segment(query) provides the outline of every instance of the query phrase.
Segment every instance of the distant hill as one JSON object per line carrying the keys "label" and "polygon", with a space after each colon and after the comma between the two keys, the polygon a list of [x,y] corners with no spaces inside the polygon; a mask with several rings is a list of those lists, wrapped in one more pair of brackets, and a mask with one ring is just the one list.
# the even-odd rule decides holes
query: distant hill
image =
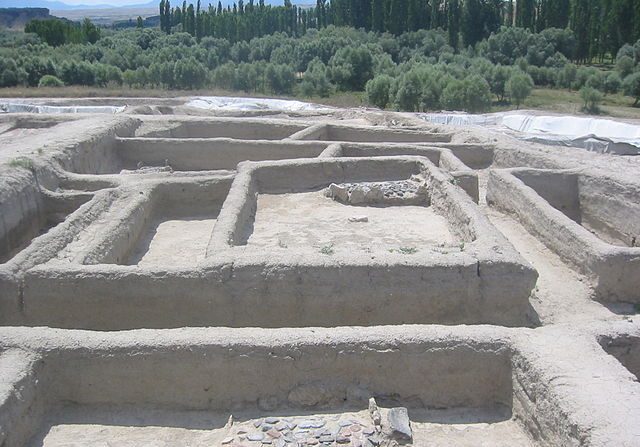
{"label": "distant hill", "polygon": [[27,22],[33,19],[43,19],[52,18],[49,9],[45,8],[0,8],[0,27],[18,30],[22,30]]}
{"label": "distant hill", "polygon": [[[37,0],[3,0],[2,2],[3,6],[8,7],[33,8],[47,8],[50,10],[69,10],[82,9],[86,10],[101,9],[111,9],[115,6],[107,3],[95,5],[88,5],[76,4],[72,5],[61,1]],[[120,8],[138,7],[136,8],[155,6],[160,2],[152,1],[137,5],[125,6]]]}
{"label": "distant hill", "polygon": [[[136,9],[153,7],[157,8],[160,0],[152,0],[148,2],[141,1],[141,3],[132,5],[120,6],[109,4],[109,0],[104,0],[103,4],[92,5],[80,4],[68,4],[63,1],[55,0],[2,0],[2,6],[6,8],[47,8],[50,10],[85,10],[108,9],[128,9],[132,8]],[[308,0],[292,0],[292,4],[307,5],[315,2]],[[265,3],[273,5],[283,5],[285,0],[266,0]],[[218,0],[203,0],[201,5],[206,5],[210,4],[217,5]],[[223,6],[232,5],[236,0],[222,0]],[[182,5],[182,0],[176,0],[171,3],[177,5]],[[197,0],[192,0],[191,3],[196,4]]]}

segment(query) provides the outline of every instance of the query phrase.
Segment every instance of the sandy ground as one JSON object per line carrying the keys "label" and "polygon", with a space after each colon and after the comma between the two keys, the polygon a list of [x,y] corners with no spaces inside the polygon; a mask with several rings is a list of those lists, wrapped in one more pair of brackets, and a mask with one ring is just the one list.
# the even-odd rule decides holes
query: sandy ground
{"label": "sandy ground", "polygon": [[[330,247],[337,252],[342,251],[362,250],[367,252],[397,250],[404,248],[409,249],[442,244],[449,245],[457,243],[449,230],[445,218],[435,213],[430,207],[412,206],[368,207],[344,205],[324,196],[320,190],[315,192],[288,194],[263,194],[259,196],[253,232],[248,241],[249,246],[259,247],[304,248],[319,249]],[[367,217],[368,222],[350,222],[349,218]]]}
{"label": "sandy ground", "polygon": [[142,266],[161,265],[194,266],[205,258],[207,245],[216,220],[210,216],[201,216],[192,218],[160,221],[151,227],[149,232],[144,236],[130,257],[129,264]]}
{"label": "sandy ground", "polygon": [[[219,446],[226,437],[235,435],[237,431],[244,428],[250,432],[255,431],[251,416],[234,415],[234,425],[230,428],[224,428],[230,415],[221,413],[197,412],[178,412],[130,409],[124,410],[116,408],[108,410],[79,407],[72,407],[58,411],[30,447],[57,447],[168,446]],[[414,437],[413,446],[446,447],[531,447],[535,445],[517,422],[505,416],[503,411],[498,409],[480,410],[457,409],[453,410],[409,410]],[[358,412],[288,415],[292,417],[319,417],[326,420],[350,419],[361,422],[365,425],[372,424],[367,410]],[[241,445],[260,446],[260,442],[246,442]]]}
{"label": "sandy ground", "polygon": [[[517,220],[486,205],[486,193],[488,177],[488,170],[478,171],[481,209],[491,222],[511,243],[516,249],[537,271],[539,276],[531,302],[542,323],[547,324],[566,322],[568,318],[580,320],[605,319],[614,316],[607,308],[592,299],[591,291],[586,278],[569,267],[561,258],[525,229]],[[574,312],[578,308],[582,312]]]}

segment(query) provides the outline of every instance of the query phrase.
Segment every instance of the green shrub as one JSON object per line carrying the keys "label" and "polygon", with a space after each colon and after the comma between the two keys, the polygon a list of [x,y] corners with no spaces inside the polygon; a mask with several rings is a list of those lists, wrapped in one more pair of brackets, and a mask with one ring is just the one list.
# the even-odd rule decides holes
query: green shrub
{"label": "green shrub", "polygon": [[631,74],[624,79],[622,87],[625,95],[631,96],[635,98],[634,106],[638,106],[640,102],[640,71],[635,73]]}
{"label": "green shrub", "polygon": [[531,76],[523,72],[515,71],[507,82],[505,88],[507,94],[514,103],[519,107],[523,102],[531,93],[534,85]]}
{"label": "green shrub", "polygon": [[65,85],[64,84],[60,79],[55,76],[51,75],[45,75],[39,80],[38,87],[62,87]]}
{"label": "green shrub", "polygon": [[616,69],[619,73],[622,78],[626,77],[633,72],[635,64],[633,59],[626,55],[624,55],[617,59],[616,65]]}
{"label": "green shrub", "polygon": [[603,98],[603,94],[598,90],[588,86],[584,86],[580,91],[580,95],[583,101],[583,110],[589,113],[599,113],[599,105]]}
{"label": "green shrub", "polygon": [[314,58],[309,64],[300,87],[302,94],[306,96],[315,96],[326,97],[330,95],[332,91],[332,86],[329,81],[327,68],[323,62],[318,58]]}
{"label": "green shrub", "polygon": [[367,82],[366,87],[367,100],[371,104],[382,109],[386,108],[390,100],[390,89],[394,79],[387,75],[380,75]]}
{"label": "green shrub", "polygon": [[618,92],[621,88],[622,84],[622,80],[619,74],[615,72],[611,72],[606,78],[604,84],[604,89],[606,93],[610,93],[614,94]]}

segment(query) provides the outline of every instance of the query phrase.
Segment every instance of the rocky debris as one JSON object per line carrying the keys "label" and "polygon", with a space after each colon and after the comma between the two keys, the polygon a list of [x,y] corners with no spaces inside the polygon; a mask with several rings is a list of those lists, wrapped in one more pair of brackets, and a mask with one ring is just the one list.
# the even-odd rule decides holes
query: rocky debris
{"label": "rocky debris", "polygon": [[169,173],[173,173],[173,168],[164,166],[166,167],[141,167],[135,170],[129,170],[125,169],[121,170],[120,175],[141,175],[148,174]]}
{"label": "rocky debris", "polygon": [[380,411],[374,398],[372,397],[369,401],[369,412],[377,431],[380,431],[381,424],[381,420],[382,420]]}
{"label": "rocky debris", "polygon": [[223,445],[233,447],[261,447],[265,446],[280,447],[302,447],[313,446],[324,447],[328,446],[365,447],[383,445],[381,436],[368,420],[357,420],[360,418],[346,415],[329,415],[331,416],[283,417],[268,417],[240,424],[236,422],[234,427],[222,441]]}
{"label": "rocky debris", "polygon": [[352,205],[429,205],[429,196],[423,179],[415,176],[408,180],[381,182],[367,182],[357,183],[331,184],[324,192],[326,196],[342,203]]}
{"label": "rocky debris", "polygon": [[389,436],[395,439],[406,441],[410,441],[412,438],[412,430],[410,426],[410,422],[407,409],[403,407],[391,408],[387,415],[387,419],[388,427],[386,427]]}
{"label": "rocky debris", "polygon": [[120,175],[142,174],[146,174],[169,173],[173,173],[174,171],[168,160],[165,160],[165,165],[160,167],[161,166],[144,166],[143,162],[138,162],[135,170],[129,170],[125,169],[121,170]]}

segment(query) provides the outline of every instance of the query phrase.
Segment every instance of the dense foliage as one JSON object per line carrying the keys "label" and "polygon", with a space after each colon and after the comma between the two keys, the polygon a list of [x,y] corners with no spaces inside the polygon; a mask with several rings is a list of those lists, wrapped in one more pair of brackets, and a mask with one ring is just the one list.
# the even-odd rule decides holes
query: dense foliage
{"label": "dense foliage", "polygon": [[634,0],[504,0],[317,0],[314,8],[293,6],[290,0],[284,0],[284,6],[275,7],[265,4],[263,0],[240,0],[224,9],[220,1],[216,7],[201,8],[200,0],[194,5],[185,1],[172,7],[170,0],[160,0],[160,28],[167,33],[184,31],[199,39],[208,36],[227,39],[234,42],[285,31],[289,36],[303,36],[310,27],[320,29],[329,25],[346,26],[377,32],[386,32],[396,35],[423,29],[444,29],[453,48],[472,45],[488,37],[502,26],[517,26],[537,33],[549,28],[570,28],[577,38],[577,44],[571,57],[581,61],[597,58],[604,59],[606,55],[614,56],[623,44],[640,39],[640,2]]}
{"label": "dense foliage", "polygon": [[[412,111],[445,109],[488,110],[494,102],[520,105],[536,86],[579,90],[585,87],[607,94],[621,92],[640,100],[640,42],[622,45],[614,55],[614,70],[576,65],[581,43],[570,28],[545,28],[550,24],[563,24],[556,14],[546,13],[542,1],[532,2],[536,9],[527,16],[522,8],[514,18],[508,4],[492,19],[488,0],[409,2],[370,1],[335,0],[331,3],[320,1],[305,13],[288,3],[282,8],[239,2],[234,9],[216,8],[212,16],[192,7],[172,8],[164,1],[160,29],[101,30],[100,36],[87,32],[82,39],[75,38],[62,44],[51,40],[40,22],[27,27],[36,34],[0,35],[0,86],[44,86],[71,85],[182,89],[217,88],[255,93],[326,97],[337,91],[362,91],[372,105]],[[249,35],[224,38],[217,33],[225,19],[236,25],[247,19],[248,34],[265,35],[248,39]],[[387,8],[397,16],[407,7],[407,24],[387,32],[378,32],[392,26],[387,15],[375,11]],[[481,16],[494,24],[469,38],[471,18]],[[505,15],[522,27],[503,26],[489,34],[490,28],[504,22]],[[354,14],[352,5],[371,5],[371,11]],[[409,18],[418,6],[422,8],[417,16],[429,21],[413,23]],[[291,17],[298,19],[305,17],[305,27],[294,27]],[[434,26],[439,29],[400,32],[406,29]],[[333,25],[337,22],[357,25],[359,29]],[[208,24],[214,36],[197,30]],[[572,3],[568,1],[563,14],[572,14]],[[589,90],[585,90],[584,97],[599,99]],[[86,21],[79,29],[92,30]],[[548,2],[556,7],[563,2]],[[480,38],[473,46],[466,44]],[[288,32],[272,32],[283,28]]]}
{"label": "dense foliage", "polygon": [[53,19],[30,20],[25,27],[25,33],[35,33],[45,42],[51,46],[57,46],[69,43],[95,43],[100,37],[100,30],[87,19],[80,24],[74,22],[61,20],[53,18]]}

